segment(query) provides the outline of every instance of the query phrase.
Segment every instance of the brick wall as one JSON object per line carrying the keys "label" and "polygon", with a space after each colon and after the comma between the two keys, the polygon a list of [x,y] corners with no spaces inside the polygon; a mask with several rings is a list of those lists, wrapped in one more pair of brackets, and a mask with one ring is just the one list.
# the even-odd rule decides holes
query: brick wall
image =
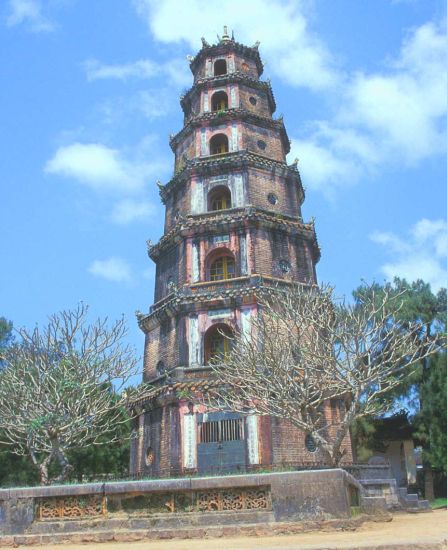
{"label": "brick wall", "polygon": [[195,133],[191,130],[185,137],[178,145],[175,151],[175,172],[179,171],[184,165],[184,155],[189,160],[196,156]]}
{"label": "brick wall", "polygon": [[[239,84],[238,88],[239,90],[240,107],[241,107],[251,112],[253,112],[262,116],[269,117],[271,116],[267,94],[262,90],[257,90],[242,84]],[[250,98],[255,98],[256,101],[256,105],[250,102]]]}
{"label": "brick wall", "polygon": [[[284,177],[273,174],[270,171],[251,168],[248,171],[247,191],[249,204],[275,212],[297,217],[301,217],[301,211],[297,181],[288,180]],[[269,192],[273,194],[277,197],[277,204],[271,204],[268,199]]]}
{"label": "brick wall", "polygon": [[[285,154],[282,142],[278,131],[253,125],[248,123],[242,123],[242,149],[247,149],[253,152],[273,159],[282,162],[285,160]],[[258,142],[263,142],[267,145],[263,150],[260,146]]]}
{"label": "brick wall", "polygon": [[144,378],[146,381],[155,377],[157,364],[161,360],[165,368],[170,369],[180,365],[185,365],[188,361],[188,343],[186,337],[186,318],[182,316],[174,318],[168,317],[152,330],[146,334],[145,340],[144,361]]}
{"label": "brick wall", "polygon": [[[306,244],[301,238],[290,236],[278,230],[273,230],[260,228],[251,232],[254,250],[255,272],[259,274],[268,275],[304,282],[313,281],[313,267],[306,253]],[[284,259],[290,263],[290,271],[284,274],[280,267],[279,262]]]}

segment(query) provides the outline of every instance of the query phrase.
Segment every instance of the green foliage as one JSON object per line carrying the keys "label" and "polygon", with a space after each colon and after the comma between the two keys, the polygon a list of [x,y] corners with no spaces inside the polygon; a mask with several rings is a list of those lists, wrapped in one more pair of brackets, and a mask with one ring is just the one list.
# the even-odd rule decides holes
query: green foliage
{"label": "green foliage", "polygon": [[432,467],[443,471],[447,473],[447,402],[446,398],[447,394],[447,356],[445,352],[436,356],[431,359],[427,379],[421,389],[423,407],[417,419],[418,431],[417,435],[421,440],[424,446],[424,458],[429,461]]}
{"label": "green foliage", "polygon": [[[425,359],[413,375],[405,384],[398,387],[393,394],[396,403],[405,404],[414,410],[420,409],[413,419],[413,423],[418,429],[417,434],[424,446],[424,456],[434,468],[438,468],[447,472],[447,399],[447,358],[445,352],[440,352],[436,355]],[[395,278],[393,283],[362,285],[352,293],[356,303],[361,304],[374,288],[376,295],[379,301],[387,289],[395,299],[393,309],[389,311],[391,323],[407,326],[413,322],[421,322],[422,326],[418,336],[422,342],[445,336],[447,321],[447,289],[440,289],[435,295],[428,284],[421,280],[409,283],[404,279]],[[355,428],[353,433],[359,456],[367,456],[369,449],[373,450],[378,443],[374,437],[374,428],[371,423],[371,429],[366,427],[368,420]]]}
{"label": "green foliage", "polygon": [[359,417],[354,423],[351,429],[351,434],[353,446],[356,454],[355,460],[359,462],[365,462],[373,455],[375,427],[372,421],[369,417]]}
{"label": "green foliage", "polygon": [[0,450],[0,487],[25,486],[30,486],[38,484],[39,480],[39,475],[30,458],[26,456],[18,456],[12,453],[10,448],[6,446],[2,446]]}
{"label": "green foliage", "polygon": [[3,317],[0,317],[0,368],[2,365],[2,351],[6,349],[13,341],[13,333],[12,335],[13,326],[12,322],[7,320]]}

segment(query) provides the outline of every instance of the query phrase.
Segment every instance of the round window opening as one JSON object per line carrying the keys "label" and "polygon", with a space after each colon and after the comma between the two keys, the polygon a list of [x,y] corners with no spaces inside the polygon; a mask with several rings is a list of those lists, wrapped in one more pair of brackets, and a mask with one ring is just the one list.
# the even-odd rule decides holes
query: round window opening
{"label": "round window opening", "polygon": [[308,451],[312,453],[316,452],[317,448],[315,441],[311,434],[307,434],[305,438],[305,446],[307,450]]}
{"label": "round window opening", "polygon": [[258,147],[262,150],[265,150],[266,148],[266,142],[262,140],[258,140],[257,143]]}
{"label": "round window opening", "polygon": [[256,105],[257,103],[257,99],[255,97],[251,96],[249,99],[249,101],[252,105]]}
{"label": "round window opening", "polygon": [[268,200],[270,204],[275,205],[276,205],[278,201],[278,197],[273,193],[269,193],[268,196]]}
{"label": "round window opening", "polygon": [[151,466],[154,460],[154,453],[151,447],[149,446],[146,451],[146,456],[145,461],[147,466]]}
{"label": "round window opening", "polygon": [[280,260],[279,263],[279,268],[282,273],[289,273],[291,269],[291,263],[286,260]]}

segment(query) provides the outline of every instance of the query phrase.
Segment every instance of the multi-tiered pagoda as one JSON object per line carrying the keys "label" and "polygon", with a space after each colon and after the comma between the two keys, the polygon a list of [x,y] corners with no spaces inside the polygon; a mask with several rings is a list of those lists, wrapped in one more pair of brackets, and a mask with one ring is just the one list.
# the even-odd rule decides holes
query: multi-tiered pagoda
{"label": "multi-tiered pagoda", "polygon": [[184,115],[184,127],[169,141],[175,156],[174,177],[165,185],[159,184],[161,198],[166,207],[164,234],[157,244],[149,244],[149,256],[156,264],[155,302],[147,315],[138,314],[139,326],[145,334],[144,381],[152,383],[153,388],[139,404],[132,450],[131,474],[170,475],[195,471],[243,470],[276,464],[316,462],[318,453],[307,436],[284,420],[225,412],[206,412],[202,406],[190,400],[191,391],[206,391],[211,376],[210,359],[224,351],[229,341],[223,336],[236,330],[249,331],[251,317],[257,313],[256,293],[260,288],[290,281],[316,283],[315,265],[321,257],[313,224],[303,222],[301,214],[304,193],[296,163],[285,163],[290,144],[282,117],[273,118],[276,107],[270,82],[261,80],[263,64],[256,44],[249,48],[225,34],[215,46],[202,39],[203,47],[189,63],[194,79],[193,87],[180,99]]}

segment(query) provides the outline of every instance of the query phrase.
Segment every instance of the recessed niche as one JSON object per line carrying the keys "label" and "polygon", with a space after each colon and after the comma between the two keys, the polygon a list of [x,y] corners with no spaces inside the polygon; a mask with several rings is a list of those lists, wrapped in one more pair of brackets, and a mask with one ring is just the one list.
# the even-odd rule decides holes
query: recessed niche
{"label": "recessed niche", "polygon": [[279,268],[282,273],[289,273],[291,269],[291,265],[289,261],[284,259],[283,259],[279,261]]}
{"label": "recessed niche", "polygon": [[254,107],[257,103],[257,99],[255,97],[251,96],[249,99],[249,101]]}
{"label": "recessed niche", "polygon": [[268,202],[273,205],[276,205],[278,203],[278,199],[277,195],[273,193],[269,193],[267,199],[268,197]]}
{"label": "recessed niche", "polygon": [[151,447],[149,446],[148,448],[147,446],[145,460],[147,466],[151,466],[154,460],[154,453]]}
{"label": "recessed niche", "polygon": [[265,150],[267,145],[265,141],[261,140],[258,140],[257,142],[257,146],[260,148],[258,149]]}
{"label": "recessed niche", "polygon": [[316,452],[317,448],[315,441],[311,434],[307,434],[305,438],[305,446],[307,450],[308,451],[312,453]]}

